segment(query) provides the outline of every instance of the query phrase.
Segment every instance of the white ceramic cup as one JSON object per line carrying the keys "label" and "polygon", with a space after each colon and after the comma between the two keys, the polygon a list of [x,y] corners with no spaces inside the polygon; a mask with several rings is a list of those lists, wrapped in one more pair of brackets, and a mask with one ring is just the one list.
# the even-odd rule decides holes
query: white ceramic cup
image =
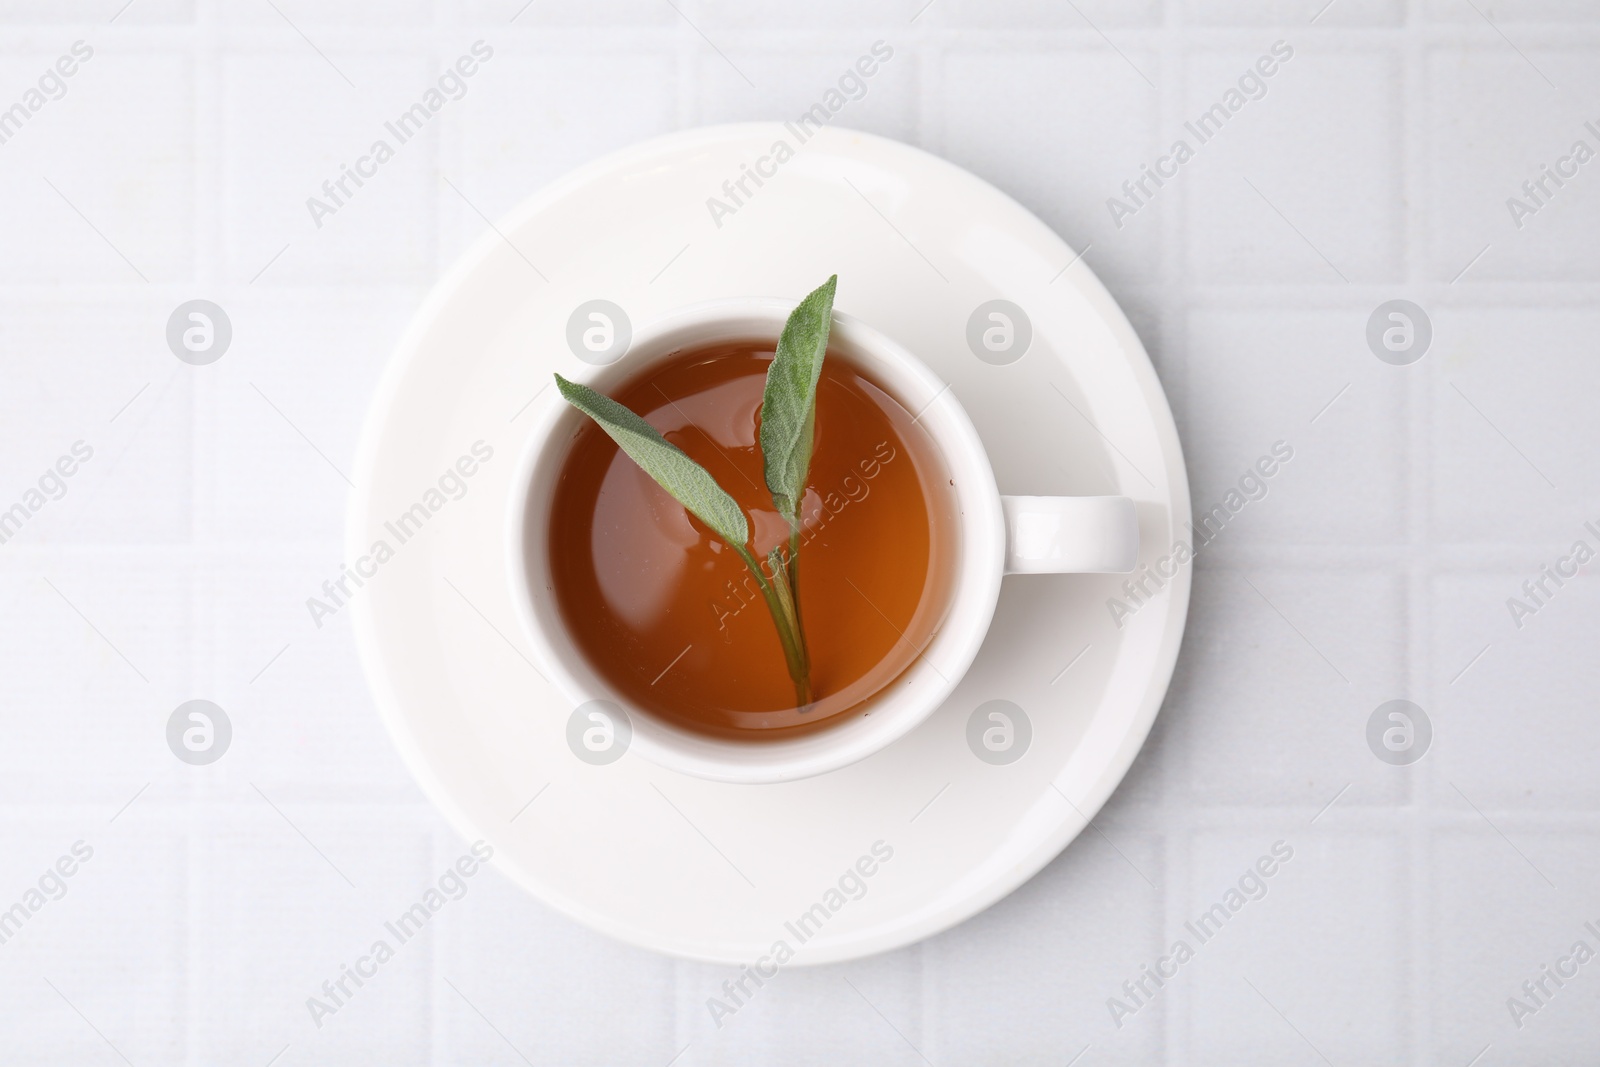
{"label": "white ceramic cup", "polygon": [[[848,766],[884,748],[914,728],[943,703],[971,665],[990,625],[1004,574],[1127,573],[1135,567],[1140,542],[1134,506],[1129,498],[1000,496],[983,443],[952,391],[909,351],[860,321],[835,311],[829,353],[843,354],[914,414],[941,452],[955,495],[959,534],[946,614],[928,644],[905,672],[862,706],[821,729],[785,740],[734,740],[686,730],[630,703],[595,670],[568,634],[555,599],[548,546],[550,501],[573,442],[588,418],[547,389],[522,447],[506,524],[513,600],[543,673],[576,708],[589,704],[599,737],[668,769],[727,783],[767,783],[800,779]],[[696,305],[637,330],[624,357],[574,378],[604,393],[685,348],[733,340],[777,337],[794,305],[780,301],[738,300]]]}

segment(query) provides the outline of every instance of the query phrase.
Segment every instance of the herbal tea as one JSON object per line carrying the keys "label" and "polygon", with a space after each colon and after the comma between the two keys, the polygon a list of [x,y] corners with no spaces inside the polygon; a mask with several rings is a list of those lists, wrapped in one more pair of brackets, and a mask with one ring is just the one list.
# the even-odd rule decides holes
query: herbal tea
{"label": "herbal tea", "polygon": [[[572,638],[598,672],[632,703],[680,726],[726,736],[790,736],[848,713],[890,684],[912,664],[943,620],[952,581],[958,531],[953,491],[936,446],[907,410],[841,355],[829,350],[816,378],[809,466],[800,465],[805,493],[793,502],[797,530],[768,489],[773,475],[763,456],[762,404],[775,349],[770,340],[707,345],[670,358],[611,391],[611,398],[639,416],[715,480],[748,519],[748,560],[629,457],[597,422],[585,423],[572,444],[553,495],[549,541],[554,594]],[[782,630],[785,574],[793,578],[793,611],[787,616],[803,635],[804,689]]]}

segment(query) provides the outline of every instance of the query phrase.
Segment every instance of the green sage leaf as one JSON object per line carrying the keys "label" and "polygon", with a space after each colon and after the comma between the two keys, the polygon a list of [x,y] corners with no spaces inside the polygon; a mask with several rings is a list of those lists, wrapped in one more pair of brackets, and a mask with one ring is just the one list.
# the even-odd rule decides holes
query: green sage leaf
{"label": "green sage leaf", "polygon": [[666,440],[644,419],[620,403],[583,385],[571,382],[556,374],[555,379],[563,398],[593,419],[635,463],[653,478],[665,491],[708,526],[721,538],[742,553],[749,536],[748,520],[737,503],[704,468]]}
{"label": "green sage leaf", "polygon": [[814,437],[815,393],[828,343],[837,278],[835,274],[800,303],[788,318],[767,375],[761,411],[760,442],[763,455],[765,479],[779,513],[787,519],[793,529],[798,529]]}

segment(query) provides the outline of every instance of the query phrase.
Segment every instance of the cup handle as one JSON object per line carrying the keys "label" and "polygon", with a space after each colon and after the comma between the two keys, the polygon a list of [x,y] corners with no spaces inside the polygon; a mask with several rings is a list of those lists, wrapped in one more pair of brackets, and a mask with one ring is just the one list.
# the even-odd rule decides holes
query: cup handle
{"label": "cup handle", "polygon": [[1129,573],[1136,567],[1140,541],[1136,512],[1132,499],[1118,496],[1072,497],[1001,496],[1006,528],[1005,574],[1042,573]]}

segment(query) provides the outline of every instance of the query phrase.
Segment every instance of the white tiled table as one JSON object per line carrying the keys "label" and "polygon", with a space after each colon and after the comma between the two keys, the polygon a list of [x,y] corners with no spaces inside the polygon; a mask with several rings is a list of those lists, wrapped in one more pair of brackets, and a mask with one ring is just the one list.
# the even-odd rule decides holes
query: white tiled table
{"label": "white tiled table", "polygon": [[[1587,0],[1332,0],[1208,0],[837,0],[760,7],[721,0],[595,4],[513,0],[134,0],[11,0],[0,13],[0,109],[81,38],[95,54],[0,150],[0,509],[81,439],[95,455],[0,551],[0,909],[14,903],[79,839],[95,853],[0,951],[0,1063],[23,1064],[669,1063],[681,1063],[1481,1064],[1592,1063],[1600,1046],[1600,963],[1589,963],[1518,1029],[1506,1001],[1600,922],[1600,594],[1591,568],[1516,629],[1504,602],[1599,520],[1600,159],[1589,163],[1518,230],[1504,201],[1600,122],[1600,6]],[[383,360],[430,283],[486,226],[494,218],[544,182],[614,147],[695,124],[796,114],[878,38],[898,53],[842,122],[930,148],[1011,192],[1080,248],[1135,321],[1166,383],[1186,446],[1196,505],[1209,508],[1278,439],[1296,455],[1200,558],[1186,644],[1169,699],[1145,751],[1095,827],[1017,894],[952,932],[887,957],[785,975],[720,1033],[703,1006],[727,973],[635,951],[567,923],[488,872],[319,1030],[304,1000],[464,849],[408,779],[379,724],[358,669],[346,615],[311,630],[303,601],[339,565],[345,471]],[[477,38],[497,52],[448,110],[319,231],[303,201]],[[1104,205],[1278,39],[1295,57],[1120,231]],[[1106,1004],[1280,838],[1295,858],[1137,1014],[1116,1028]],[[178,763],[164,743],[167,715],[196,696],[226,707],[239,736],[224,760],[204,769]],[[174,360],[162,334],[172,308],[199,295],[224,305],[235,328],[231,351],[204,369]],[[1396,696],[1417,701],[1434,723],[1432,751],[1408,768],[1380,763],[1364,740],[1369,713]],[[1371,310],[1403,296],[1432,317],[1433,349],[1412,367],[1382,364],[1363,341]]]}

